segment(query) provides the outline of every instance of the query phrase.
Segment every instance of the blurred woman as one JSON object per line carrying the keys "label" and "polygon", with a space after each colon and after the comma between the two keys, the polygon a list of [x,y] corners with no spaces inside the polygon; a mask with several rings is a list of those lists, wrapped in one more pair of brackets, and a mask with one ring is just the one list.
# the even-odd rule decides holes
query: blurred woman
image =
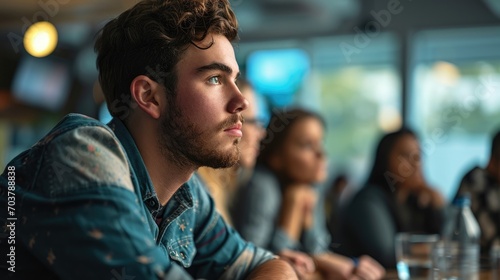
{"label": "blurred woman", "polygon": [[327,232],[322,199],[315,185],[326,179],[326,159],[323,147],[324,122],[321,117],[314,113],[299,109],[292,110],[275,111],[267,128],[266,138],[261,142],[261,149],[253,175],[248,184],[239,189],[234,206],[233,217],[234,225],[244,238],[261,247],[267,248],[279,254],[302,251],[311,255],[316,265],[316,273],[301,276],[305,279],[349,279],[355,275],[363,279],[379,279],[385,271],[370,257],[361,257],[357,268],[354,260],[329,252],[330,237]]}
{"label": "blurred woman", "polygon": [[253,170],[257,156],[259,152],[260,141],[264,136],[265,131],[262,125],[257,118],[257,113],[258,109],[254,89],[247,80],[240,78],[238,81],[238,87],[247,100],[249,104],[248,108],[242,112],[244,123],[242,127],[242,136],[240,144],[240,158],[238,164],[232,167],[224,169],[215,169],[207,167],[202,167],[198,169],[198,174],[204,182],[214,200],[216,208],[227,223],[231,225],[232,220],[229,214],[229,208],[234,198],[234,194],[237,189],[238,185],[245,181],[247,181]]}
{"label": "blurred woman", "polygon": [[[240,158],[237,165],[229,168],[221,169],[215,169],[207,167],[200,167],[197,173],[205,183],[214,200],[215,205],[218,211],[228,224],[232,224],[232,219],[229,213],[229,209],[234,201],[234,194],[237,190],[239,186],[246,184],[253,172],[258,154],[260,150],[260,142],[264,136],[265,131],[257,116],[258,109],[256,99],[256,94],[252,86],[247,80],[240,78],[238,84],[240,90],[247,100],[249,104],[247,110],[243,111],[244,123],[242,130],[243,135],[240,144]],[[289,262],[300,276],[313,273],[315,268],[313,260],[305,254],[289,250],[283,250],[277,253],[281,258]]]}
{"label": "blurred woman", "polygon": [[430,233],[428,234],[440,233],[443,220],[443,213],[444,201],[441,195],[427,184],[422,173],[420,145],[415,133],[408,129],[402,129],[386,135],[380,140],[377,148],[372,170],[365,185],[342,212],[341,224],[342,238],[342,252],[351,256],[366,254],[373,257],[387,268],[395,268],[395,235],[400,232]]}

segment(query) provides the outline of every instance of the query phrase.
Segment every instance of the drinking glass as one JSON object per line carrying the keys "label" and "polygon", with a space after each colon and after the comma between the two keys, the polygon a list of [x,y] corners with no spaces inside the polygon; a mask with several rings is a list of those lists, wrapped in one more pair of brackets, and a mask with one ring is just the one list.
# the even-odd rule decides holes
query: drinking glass
{"label": "drinking glass", "polygon": [[439,240],[439,235],[435,234],[431,235],[426,234],[400,233],[396,235],[395,245],[398,276],[400,280],[418,280],[423,279],[427,280],[431,278],[432,258],[432,250],[434,246]]}

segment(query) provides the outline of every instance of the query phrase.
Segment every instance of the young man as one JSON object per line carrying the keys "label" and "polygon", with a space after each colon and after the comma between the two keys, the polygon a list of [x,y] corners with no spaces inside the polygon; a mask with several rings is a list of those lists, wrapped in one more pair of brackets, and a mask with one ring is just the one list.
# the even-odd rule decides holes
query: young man
{"label": "young man", "polygon": [[274,259],[271,254],[244,241],[222,220],[215,210],[213,203],[193,173],[200,166],[229,167],[238,161],[242,122],[241,112],[246,109],[247,103],[235,84],[239,72],[231,42],[237,35],[237,22],[227,0],[144,0],[104,26],[96,44],[99,80],[114,119],[106,126],[92,119],[73,114],[66,117],[43,139],[9,163],[0,179],[1,221],[6,223],[5,233],[0,235],[1,255],[8,260],[1,261],[2,273],[17,279],[193,279],[241,279],[245,277],[267,279],[296,279],[296,275],[286,262]]}
{"label": "young man", "polygon": [[471,209],[479,224],[481,229],[481,254],[485,257],[489,257],[490,251],[494,245],[500,246],[500,131],[497,131],[492,140],[491,150],[491,154],[486,168],[475,167],[465,175],[461,182],[457,195],[468,193],[471,195]]}

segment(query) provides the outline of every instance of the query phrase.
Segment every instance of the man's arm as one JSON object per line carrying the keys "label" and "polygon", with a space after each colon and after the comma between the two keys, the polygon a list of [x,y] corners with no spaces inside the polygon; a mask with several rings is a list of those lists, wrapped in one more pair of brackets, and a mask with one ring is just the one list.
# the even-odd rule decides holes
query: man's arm
{"label": "man's arm", "polygon": [[[194,229],[194,240],[196,247],[196,254],[191,266],[187,269],[195,278],[229,280],[246,279],[250,275],[268,277],[267,279],[286,279],[283,275],[288,276],[290,272],[287,272],[288,264],[281,264],[285,261],[275,261],[276,257],[271,253],[244,240],[241,237],[235,230],[228,226],[215,209],[213,201],[195,175],[189,183],[189,184],[198,203],[199,210],[196,211],[196,225]],[[270,270],[271,264],[277,264],[281,271]],[[261,273],[268,273],[266,276]],[[293,275],[293,269],[290,268]]]}
{"label": "man's arm", "polygon": [[280,279],[286,280],[290,279],[291,280],[298,279],[296,274],[292,268],[287,262],[277,259],[271,260],[264,263],[259,266],[249,275],[248,280],[264,280],[273,279],[282,280]]}
{"label": "man's arm", "polygon": [[[22,246],[41,263],[61,279],[110,279],[120,277],[133,277],[137,279],[157,279],[164,276],[170,279],[190,279],[189,275],[182,269],[173,264],[155,243],[154,237],[145,218],[143,209],[132,184],[127,159],[120,145],[110,132],[101,127],[85,127],[71,130],[55,137],[41,148],[45,151],[34,158],[39,163],[24,169],[20,164],[18,179],[27,183],[16,187],[16,193],[19,203],[18,209],[20,222],[17,233],[18,246]],[[1,176],[0,187],[5,187],[5,177]]]}

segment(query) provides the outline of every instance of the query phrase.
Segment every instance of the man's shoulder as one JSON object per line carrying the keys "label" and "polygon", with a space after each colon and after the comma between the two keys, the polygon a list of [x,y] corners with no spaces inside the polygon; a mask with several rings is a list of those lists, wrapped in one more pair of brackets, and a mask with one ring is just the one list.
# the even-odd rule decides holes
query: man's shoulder
{"label": "man's shoulder", "polygon": [[51,156],[62,156],[57,151],[68,149],[76,151],[79,149],[83,149],[92,150],[91,144],[100,145],[107,145],[106,148],[113,149],[117,149],[121,148],[120,143],[113,131],[105,124],[93,118],[80,114],[71,113],[67,115],[48,132],[45,136],[32,146],[32,147],[29,151],[41,156],[40,153]]}
{"label": "man's shoulder", "polygon": [[70,113],[61,119],[51,130],[45,137],[40,140],[37,144],[44,144],[49,142],[58,136],[62,135],[66,132],[76,129],[87,127],[103,128],[108,130],[112,134],[114,133],[103,123],[93,118],[89,117],[85,115],[74,113]]}
{"label": "man's shoulder", "polygon": [[19,173],[18,177],[23,177],[23,189],[36,191],[52,197],[60,196],[91,189],[97,186],[119,186],[133,191],[133,186],[131,182],[128,159],[123,148],[111,129],[104,124],[94,119],[78,114],[69,114],[62,119],[51,131],[31,148],[18,156],[10,163],[15,166]]}
{"label": "man's shoulder", "polygon": [[100,121],[96,119],[82,114],[76,113],[70,113],[63,117],[59,123],[55,126],[55,128],[64,127],[73,128],[81,126],[98,126],[107,127],[105,124]]}

